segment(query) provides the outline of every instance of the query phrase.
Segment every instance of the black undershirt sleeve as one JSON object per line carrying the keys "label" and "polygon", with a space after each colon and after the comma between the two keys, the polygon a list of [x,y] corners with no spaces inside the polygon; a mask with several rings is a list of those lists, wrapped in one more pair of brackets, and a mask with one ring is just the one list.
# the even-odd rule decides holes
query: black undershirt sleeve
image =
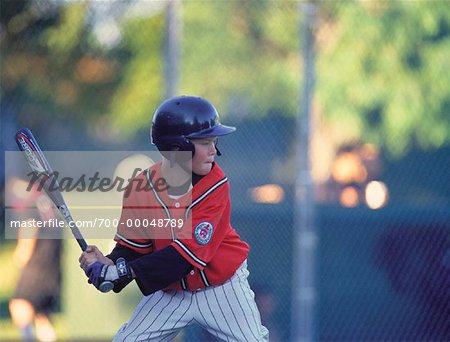
{"label": "black undershirt sleeve", "polygon": [[[106,256],[114,262],[120,257],[125,258],[132,269],[136,277],[135,279],[141,291],[144,295],[148,295],[166,287],[176,281],[180,280],[190,272],[194,267],[179,254],[176,249],[170,246],[147,255],[143,255],[119,244],[118,243],[111,253]],[[116,283],[114,287],[114,292],[119,292],[133,280],[123,280]]]}
{"label": "black undershirt sleeve", "polygon": [[119,257],[122,257],[129,262],[136,259],[140,257],[142,257],[143,254],[137,252],[120,244],[117,243],[112,252],[108,255],[105,256],[110,259],[115,263]]}
{"label": "black undershirt sleeve", "polygon": [[177,252],[171,245],[165,248],[139,258],[129,263],[130,266],[136,277],[136,281],[141,291],[145,296],[162,289],[175,282],[180,280],[190,272],[194,267]]}

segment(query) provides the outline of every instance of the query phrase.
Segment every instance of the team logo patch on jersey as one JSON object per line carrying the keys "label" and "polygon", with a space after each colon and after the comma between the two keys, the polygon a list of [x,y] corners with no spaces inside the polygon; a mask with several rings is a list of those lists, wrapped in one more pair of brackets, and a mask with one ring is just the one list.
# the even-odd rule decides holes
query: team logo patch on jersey
{"label": "team logo patch on jersey", "polygon": [[203,222],[199,224],[195,227],[194,234],[195,239],[198,243],[202,245],[206,245],[211,239],[213,231],[213,227],[211,223],[207,222]]}

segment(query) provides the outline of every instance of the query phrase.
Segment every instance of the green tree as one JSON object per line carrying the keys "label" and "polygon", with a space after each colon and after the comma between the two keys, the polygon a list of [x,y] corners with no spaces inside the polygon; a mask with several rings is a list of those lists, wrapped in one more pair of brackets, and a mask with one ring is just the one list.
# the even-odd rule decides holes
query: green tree
{"label": "green tree", "polygon": [[[351,139],[372,142],[384,147],[394,155],[400,155],[413,143],[425,148],[442,146],[449,143],[450,117],[450,81],[446,74],[449,69],[450,33],[450,14],[447,1],[338,2],[319,2],[318,22],[316,34],[316,93],[313,108],[322,116],[322,124],[329,129],[336,143],[344,143]],[[14,102],[22,119],[37,124],[51,118],[71,119],[87,129],[109,131],[112,136],[125,139],[137,130],[148,126],[153,111],[163,96],[164,6],[147,15],[120,18],[122,41],[114,47],[104,47],[94,38],[91,5],[87,2],[49,2],[51,9],[38,7],[44,2],[2,1],[1,22],[3,26],[1,71],[3,99]],[[179,92],[196,94],[211,99],[224,115],[283,115],[293,117],[298,114],[302,81],[299,3],[291,1],[182,1],[183,32],[181,60],[181,84]]]}
{"label": "green tree", "polygon": [[58,120],[65,120],[97,135],[101,131],[103,136],[120,137],[139,128],[144,121],[147,127],[151,109],[161,100],[161,74],[160,70],[161,58],[163,20],[161,15],[124,20],[122,43],[111,48],[101,45],[94,35],[95,22],[90,2],[70,2],[66,3],[26,1],[4,1],[2,5],[1,23],[4,34],[1,38],[2,54],[1,62],[2,98],[12,104],[21,124],[27,125],[38,129]]}
{"label": "green tree", "polygon": [[38,127],[40,122],[47,125],[49,119],[68,118],[76,118],[80,120],[87,120],[94,115],[96,106],[83,107],[79,99],[89,94],[89,89],[84,82],[82,62],[84,43],[83,37],[86,32],[84,21],[86,6],[81,3],[73,3],[62,6],[38,7],[39,3],[24,1],[7,1],[2,3],[2,11],[5,7],[10,15],[2,17],[2,24],[5,34],[2,38],[2,57],[1,62],[2,98],[12,102],[23,123],[28,123]]}
{"label": "green tree", "polygon": [[351,2],[325,3],[321,13],[321,21],[318,32],[317,87],[317,101],[322,108],[324,117],[337,127],[348,127],[348,136],[365,140],[386,147],[391,154],[398,155],[406,151],[411,144],[416,144],[422,148],[439,147],[450,142],[450,79],[445,76],[450,67],[450,14],[447,1],[394,1],[390,2],[363,2],[359,4]]}
{"label": "green tree", "polygon": [[299,87],[300,61],[298,54],[298,38],[296,22],[297,18],[296,3],[287,1],[278,2],[266,1],[232,1],[228,2],[216,1],[214,2],[186,2],[183,9],[184,19],[182,91],[199,94],[210,99],[227,114],[242,115],[265,115],[269,113],[292,116],[297,112]]}

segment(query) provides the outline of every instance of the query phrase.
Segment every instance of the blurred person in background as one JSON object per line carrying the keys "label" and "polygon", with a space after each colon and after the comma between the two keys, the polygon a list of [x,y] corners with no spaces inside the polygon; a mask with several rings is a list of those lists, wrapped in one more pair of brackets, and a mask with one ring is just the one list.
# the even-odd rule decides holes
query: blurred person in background
{"label": "blurred person in background", "polygon": [[[37,229],[33,232],[18,230],[17,245],[14,252],[14,261],[20,269],[20,274],[13,297],[9,303],[9,308],[12,322],[20,331],[21,336],[23,341],[44,341],[48,342],[57,340],[56,333],[50,318],[51,313],[57,309],[60,295],[61,275],[60,261],[61,261],[62,242],[60,238],[47,239],[41,238],[41,229]],[[14,210],[14,219],[31,224],[35,220],[47,220],[55,218],[51,202],[43,192],[37,191],[35,187],[27,191],[28,182],[20,179],[11,179],[7,186],[7,190]]]}

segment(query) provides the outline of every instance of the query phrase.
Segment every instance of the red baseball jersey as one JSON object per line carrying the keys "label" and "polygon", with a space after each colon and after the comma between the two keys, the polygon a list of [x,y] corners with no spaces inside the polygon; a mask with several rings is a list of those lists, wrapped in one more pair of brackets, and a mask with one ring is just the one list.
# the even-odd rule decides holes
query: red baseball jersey
{"label": "red baseball jersey", "polygon": [[122,212],[115,240],[120,244],[144,255],[164,248],[170,245],[176,249],[194,268],[187,276],[176,283],[171,284],[168,289],[181,289],[194,291],[212,285],[220,285],[230,278],[247,257],[249,250],[248,244],[242,241],[230,223],[231,208],[228,179],[218,165],[214,163],[211,172],[200,179],[191,189],[188,193],[180,197],[173,197],[168,194],[161,172],[161,162],[153,166],[136,177],[129,185],[128,191],[124,195]]}

